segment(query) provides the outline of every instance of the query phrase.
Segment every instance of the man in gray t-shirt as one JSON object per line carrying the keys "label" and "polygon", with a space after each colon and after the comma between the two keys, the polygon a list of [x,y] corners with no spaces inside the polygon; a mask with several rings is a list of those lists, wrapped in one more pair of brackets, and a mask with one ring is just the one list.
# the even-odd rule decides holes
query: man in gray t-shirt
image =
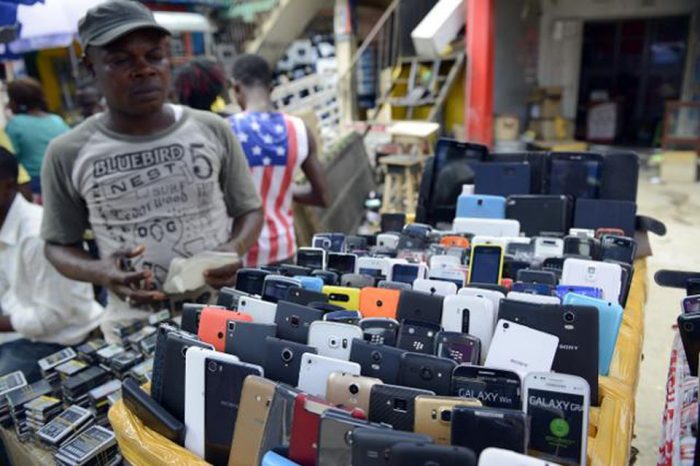
{"label": "man in gray t-shirt", "polygon": [[[137,318],[168,298],[161,290],[172,258],[187,257],[206,250],[235,252],[242,256],[256,241],[263,221],[260,199],[253,184],[245,156],[225,122],[219,116],[165,103],[170,86],[169,33],[156,23],[151,12],[136,1],[114,0],[91,9],[80,22],[79,33],[85,54],[85,64],[94,75],[107,103],[107,111],[90,118],[67,134],[53,141],[47,151],[42,174],[45,208],[41,234],[47,243],[46,255],[58,270],[69,278],[103,285],[110,291],[108,319]],[[240,262],[205,271],[205,282],[216,288],[233,283]],[[89,227],[93,232],[102,258],[93,260],[81,247],[83,234]]]}

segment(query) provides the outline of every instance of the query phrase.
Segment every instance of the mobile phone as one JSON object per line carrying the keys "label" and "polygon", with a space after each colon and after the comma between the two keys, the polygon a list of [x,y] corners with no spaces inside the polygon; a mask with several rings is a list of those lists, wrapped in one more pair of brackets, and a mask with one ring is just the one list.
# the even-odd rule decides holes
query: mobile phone
{"label": "mobile phone", "polygon": [[[253,322],[264,324],[274,324],[275,322],[277,310],[277,304],[272,302],[266,301],[252,297],[247,296],[239,298],[238,306],[238,310],[243,313],[250,315]],[[301,288],[292,288],[289,290],[301,290]]]}
{"label": "mobile phone", "polygon": [[505,217],[505,212],[506,198],[502,196],[486,195],[460,195],[457,204],[456,218],[504,219]]}
{"label": "mobile phone", "polygon": [[376,317],[366,317],[360,320],[359,325],[363,332],[363,339],[368,342],[376,344],[381,344],[390,346],[394,346],[396,343],[398,332],[400,327],[398,321],[392,318]]}
{"label": "mobile phone", "polygon": [[383,383],[380,379],[376,378],[341,372],[334,372],[329,375],[326,386],[326,397],[328,401],[337,406],[343,406],[350,409],[355,408],[360,408],[365,412],[369,412],[369,406],[371,389],[374,385]]}
{"label": "mobile phone", "polygon": [[296,253],[296,259],[295,261],[297,265],[314,269],[326,269],[326,250],[322,248],[306,247],[300,247]]}
{"label": "mobile phone", "polygon": [[313,302],[327,302],[328,296],[318,291],[312,291],[307,289],[301,288],[289,288],[285,297],[284,300],[297,304],[304,305],[308,305]]}
{"label": "mobile phone", "polygon": [[570,228],[569,231],[569,236],[571,236],[583,238],[595,238],[595,230],[582,228]]}
{"label": "mobile phone", "polygon": [[575,198],[588,198],[593,199],[597,198],[602,177],[602,168],[603,162],[602,155],[590,152],[582,153],[552,152],[548,158],[549,173],[547,185],[547,190],[549,194],[569,195]]}
{"label": "mobile phone", "polygon": [[274,303],[284,299],[289,288],[297,287],[301,288],[301,283],[299,280],[279,275],[269,275],[265,277],[262,293],[262,299]]}
{"label": "mobile phone", "polygon": [[323,321],[334,323],[344,324],[348,324],[353,326],[357,326],[362,318],[362,314],[358,311],[341,309],[341,310],[332,311],[328,312],[323,315]]}
{"label": "mobile phone", "polygon": [[534,237],[546,232],[551,233],[565,234],[571,225],[573,201],[567,195],[536,195],[513,195],[508,198],[506,209],[506,217],[519,222],[520,231],[529,237]]}
{"label": "mobile phone", "polygon": [[236,277],[236,289],[243,292],[254,295],[262,295],[264,282],[266,276],[270,275],[270,273],[261,269],[249,268],[243,268],[238,270]]}
{"label": "mobile phone", "polygon": [[265,362],[264,366],[266,377],[272,380],[280,382],[296,387],[298,383],[302,357],[303,353],[316,353],[316,349],[305,344],[297,343],[268,336],[265,340]]}
{"label": "mobile phone", "polygon": [[288,458],[302,466],[314,466],[317,458],[318,442],[321,415],[332,406],[324,400],[301,392],[295,399]]}
{"label": "mobile phone", "polygon": [[321,233],[313,235],[312,244],[314,248],[321,248],[329,252],[341,253],[345,252],[346,246],[346,240],[348,237],[342,233]]}
{"label": "mobile phone", "polygon": [[520,221],[512,219],[497,219],[475,218],[455,218],[453,224],[453,229],[456,233],[488,236],[515,237],[520,236]]}
{"label": "mobile phone", "polygon": [[300,276],[310,276],[314,269],[310,267],[288,263],[284,263],[277,266],[278,273],[283,276],[293,278]]}
{"label": "mobile phone", "polygon": [[438,335],[438,339],[437,356],[450,359],[459,364],[465,363],[472,364],[479,364],[480,361],[481,345],[479,338],[465,333],[441,331]]}
{"label": "mobile phone", "polygon": [[260,351],[258,345],[269,336],[274,337],[277,331],[277,324],[259,323],[232,320],[227,322],[227,331],[225,347],[225,352],[239,357],[241,361],[253,364],[264,365],[264,353]]}
{"label": "mobile phone", "polygon": [[636,255],[637,247],[636,241],[632,238],[628,237],[611,235],[603,235],[600,240],[602,249],[601,260],[613,260],[629,264],[633,264]]}
{"label": "mobile phone", "polygon": [[352,274],[345,274],[341,275],[340,280],[340,286],[344,287],[355,288],[361,289],[367,287],[373,287],[376,281],[375,278],[369,275],[350,273]]}
{"label": "mobile phone", "polygon": [[392,281],[400,282],[410,284],[412,285],[416,278],[425,278],[427,274],[427,267],[423,264],[402,264],[398,263],[392,265],[390,275],[386,278]]}
{"label": "mobile phone", "polygon": [[348,361],[350,356],[352,342],[354,338],[361,339],[363,336],[363,331],[359,326],[341,323],[322,321],[315,321],[310,324],[308,335],[308,345],[317,349],[317,354],[323,356]]}
{"label": "mobile phone", "polygon": [[581,377],[566,374],[533,372],[527,375],[524,380],[525,405],[524,410],[530,418],[530,431],[528,453],[533,456],[567,465],[585,465],[587,461],[588,415],[590,404],[590,395],[588,383]]}
{"label": "mobile phone", "polygon": [[534,243],[530,241],[531,242],[526,243],[518,242],[509,242],[506,246],[505,250],[506,254],[518,260],[522,260],[528,262],[532,260],[534,256]]}
{"label": "mobile phone", "polygon": [[318,439],[318,452],[316,462],[316,466],[353,466],[352,451],[353,435],[356,428],[375,428],[378,430],[390,430],[385,426],[371,423],[365,420],[352,417],[349,413],[335,409],[328,409],[321,414]]}
{"label": "mobile phone", "polygon": [[340,275],[336,272],[328,270],[314,270],[310,275],[316,277],[321,278],[326,286],[334,286],[339,283]]}
{"label": "mobile phone", "polygon": [[[554,286],[550,284],[541,283],[525,282],[527,283],[519,282],[514,282],[510,293],[516,293],[529,294],[538,296],[542,296],[550,298],[554,297]],[[556,298],[558,301],[559,299],[557,296]]]}
{"label": "mobile phone", "polygon": [[401,355],[407,351],[402,349],[380,344],[376,344],[354,339],[351,349],[350,360],[361,365],[361,375],[369,377],[377,378],[388,384],[396,384],[398,380],[401,359]]}
{"label": "mobile phone", "polygon": [[479,339],[481,350],[481,360],[484,359],[489,349],[495,325],[496,315],[492,302],[482,296],[470,295],[461,294],[445,298],[443,308],[441,325],[445,331],[465,333],[470,335]]}
{"label": "mobile phone", "polygon": [[371,387],[370,399],[369,420],[373,422],[385,423],[390,425],[396,430],[414,432],[415,414],[415,400],[418,395],[435,395],[435,393],[429,390],[411,388],[403,386],[384,384],[377,384]]}
{"label": "mobile phone", "polygon": [[565,297],[568,293],[574,293],[594,298],[600,299],[602,296],[602,289],[595,287],[581,286],[577,286],[561,284],[557,286],[555,290],[555,294],[563,301]]}
{"label": "mobile phone", "polygon": [[406,223],[406,214],[402,213],[385,213],[381,215],[380,225],[382,232],[401,232],[404,227]]}
{"label": "mobile phone", "polygon": [[438,395],[449,396],[451,389],[451,378],[453,370],[458,364],[451,359],[425,354],[421,354],[409,352],[403,354],[401,359],[398,383],[400,385],[433,391]]}
{"label": "mobile phone", "polygon": [[197,335],[201,341],[211,344],[218,351],[224,352],[226,345],[227,326],[229,321],[242,321],[253,322],[252,315],[242,312],[238,312],[220,308],[208,307],[202,310],[200,318],[200,322]]}
{"label": "mobile phone", "polygon": [[542,237],[536,237],[534,240],[534,258],[541,261],[549,257],[561,257],[563,254],[564,242],[562,238]]}
{"label": "mobile phone", "polygon": [[426,435],[388,429],[365,428],[359,427],[353,431],[352,453],[353,465],[372,466],[388,466],[391,458],[391,447],[396,444],[410,442],[408,443],[432,444],[432,438]]}
{"label": "mobile phone", "polygon": [[193,334],[197,335],[201,316],[201,311],[206,307],[210,307],[205,304],[188,303],[184,303],[182,309],[181,326],[180,324],[181,329]]}
{"label": "mobile phone", "polygon": [[485,449],[489,447],[498,447],[522,453],[526,453],[527,439],[527,418],[524,411],[499,408],[486,408],[467,406],[455,406],[452,412],[451,433],[451,440],[453,445],[469,448],[478,456]]}
{"label": "mobile phone", "polygon": [[327,295],[329,303],[337,305],[347,310],[359,310],[360,290],[355,288],[336,286],[323,286],[323,293]]}
{"label": "mobile phone", "polygon": [[595,231],[595,238],[599,239],[603,237],[601,236],[608,235],[612,235],[625,237],[625,231],[619,228],[611,228],[605,227],[603,228],[597,228]]}
{"label": "mobile phone", "polygon": [[294,412],[294,406],[296,398],[301,392],[295,388],[284,383],[276,383],[274,389],[274,394],[269,408],[267,421],[264,427],[264,432],[260,452],[270,451],[274,448],[288,448],[292,429],[292,424]]}
{"label": "mobile phone", "polygon": [[456,446],[438,445],[431,445],[423,443],[408,443],[402,442],[393,445],[389,453],[389,466],[421,466],[426,464],[437,464],[447,466],[477,466],[477,456],[470,449]]}
{"label": "mobile phone", "polygon": [[597,287],[603,289],[603,299],[610,301],[619,302],[622,288],[622,267],[618,264],[592,261],[573,258],[569,258],[564,261],[561,283],[565,283],[571,285]]}
{"label": "mobile phone", "polygon": [[468,283],[484,283],[499,284],[502,276],[503,260],[503,247],[496,245],[476,245],[472,247],[469,266]]}
{"label": "mobile phone", "polygon": [[[184,380],[184,421],[186,429],[185,436],[185,446],[188,450],[205,459],[207,438],[206,428],[207,424],[207,402],[206,398],[207,392],[206,372],[208,371],[207,362],[217,360],[229,363],[235,363],[239,361],[236,356],[218,352],[212,349],[193,347],[183,353],[186,364],[186,368]],[[232,424],[236,421],[232,419]],[[229,444],[231,439],[229,436]]]}
{"label": "mobile phone", "polygon": [[447,247],[456,247],[461,248],[468,249],[470,245],[469,239],[462,236],[449,235],[443,236],[440,240],[440,245]]}
{"label": "mobile phone", "polygon": [[429,263],[429,269],[431,270],[441,268],[450,268],[459,267],[463,264],[458,258],[452,255],[440,254],[431,256]]}
{"label": "mobile phone", "polygon": [[508,370],[468,365],[462,365],[455,367],[452,376],[452,395],[463,398],[471,398],[479,400],[485,406],[497,408],[505,408],[518,410],[522,408],[521,393],[521,378],[516,372]]}
{"label": "mobile phone", "polygon": [[382,279],[387,276],[388,270],[388,259],[380,257],[368,257],[359,257],[357,263],[357,269],[358,273],[371,276],[377,279]]}
{"label": "mobile phone", "polygon": [[352,273],[356,273],[358,256],[352,253],[328,253],[326,267],[327,269],[341,274]]}
{"label": "mobile phone", "polygon": [[571,255],[580,256],[595,260],[599,259],[600,242],[596,238],[585,236],[572,236],[572,235],[564,237],[563,255]]}
{"label": "mobile phone", "polygon": [[329,375],[335,372],[360,375],[360,365],[356,363],[331,357],[322,356],[317,354],[305,353],[302,357],[297,388],[314,396],[325,398],[326,394],[327,384]]}
{"label": "mobile phone", "polygon": [[250,375],[245,378],[240,398],[239,410],[241,414],[236,417],[230,455],[228,461],[228,466],[245,466],[258,464],[261,457],[264,453],[261,449],[270,409],[275,393],[276,384],[268,379],[254,375]]}
{"label": "mobile phone", "polygon": [[[315,277],[306,275],[308,276],[294,276],[293,278],[297,279],[301,284],[302,289],[309,290],[307,291],[321,292],[324,282],[320,277]],[[291,288],[286,291],[292,290],[295,288]]]}
{"label": "mobile phone", "polygon": [[359,309],[365,318],[370,317],[383,317],[395,319],[400,295],[400,292],[396,290],[369,287],[361,289]]}
{"label": "mobile phone", "polygon": [[517,282],[545,284],[555,286],[557,283],[557,277],[553,272],[549,271],[529,269],[523,269],[518,272],[517,277]]}
{"label": "mobile phone", "polygon": [[364,252],[368,250],[369,246],[367,238],[359,236],[352,235],[346,236],[345,241],[345,246],[347,251],[350,252],[360,251]]}
{"label": "mobile phone", "polygon": [[396,250],[399,244],[400,236],[398,233],[381,233],[377,235],[377,248],[383,248],[391,250]]}
{"label": "mobile phone", "polygon": [[380,280],[377,285],[378,288],[385,289],[389,289],[401,291],[408,290],[412,290],[412,284],[396,281],[384,280]]}
{"label": "mobile phone", "polygon": [[697,378],[698,372],[698,353],[700,353],[700,314],[681,314],[677,319],[678,327],[691,375]]}
{"label": "mobile phone", "polygon": [[308,306],[304,306],[285,301],[280,301],[277,306],[277,311],[275,321],[277,328],[277,337],[286,340],[299,343],[307,344],[309,331],[312,322],[322,320],[324,312]]}
{"label": "mobile phone", "polygon": [[483,450],[479,458],[478,466],[500,466],[504,465],[515,466],[555,466],[555,464],[530,456],[521,453],[517,453],[512,451],[499,448],[490,447]]}
{"label": "mobile phone", "polygon": [[442,318],[442,311],[444,298],[442,296],[416,291],[404,291],[400,293],[397,309],[397,320],[401,321],[406,320],[420,321],[440,326]]}
{"label": "mobile phone", "polygon": [[122,398],[125,404],[129,409],[133,413],[148,427],[163,436],[167,439],[179,445],[184,445],[184,440],[185,428],[184,424],[176,419],[149,396],[146,392],[142,390],[137,382],[130,377],[126,377],[123,381],[121,386]]}
{"label": "mobile phone", "polygon": [[422,321],[402,320],[401,322],[396,346],[401,349],[412,352],[431,355],[435,354],[437,343],[437,335],[441,329],[440,325],[433,324],[428,322]]}
{"label": "mobile phone", "polygon": [[237,310],[239,299],[245,296],[250,296],[250,294],[233,288],[227,287],[223,287],[219,292],[216,304],[218,306],[233,310]]}
{"label": "mobile phone", "polygon": [[496,367],[512,370],[523,376],[532,371],[546,371],[551,369],[559,344],[559,337],[499,318],[489,350],[484,363],[485,366]]}
{"label": "mobile phone", "polygon": [[451,417],[453,408],[458,405],[467,406],[482,406],[481,402],[475,399],[466,399],[453,397],[420,395],[415,400],[415,433],[428,435],[433,438],[435,443],[441,445],[451,445]]}
{"label": "mobile phone", "polygon": [[691,295],[685,297],[682,302],[681,312],[685,314],[691,314],[700,313],[700,295]]}
{"label": "mobile phone", "polygon": [[[413,288],[415,291],[427,293],[432,295],[447,296],[454,295],[457,293],[458,285],[450,281],[446,281],[426,279],[416,279],[413,284]],[[464,283],[463,274],[459,286],[460,288]]]}

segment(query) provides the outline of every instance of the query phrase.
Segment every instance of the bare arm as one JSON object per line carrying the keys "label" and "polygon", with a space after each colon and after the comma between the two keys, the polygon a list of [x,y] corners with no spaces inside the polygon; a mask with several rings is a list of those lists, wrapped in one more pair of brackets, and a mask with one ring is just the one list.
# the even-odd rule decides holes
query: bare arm
{"label": "bare arm", "polygon": [[0,333],[7,332],[14,332],[14,328],[12,324],[9,316],[0,316]]}
{"label": "bare arm", "polygon": [[323,167],[317,156],[317,148],[316,143],[308,127],[306,127],[307,136],[309,148],[309,154],[301,167],[309,183],[304,185],[293,185],[293,200],[298,203],[322,207],[328,207],[331,202],[327,181]]}

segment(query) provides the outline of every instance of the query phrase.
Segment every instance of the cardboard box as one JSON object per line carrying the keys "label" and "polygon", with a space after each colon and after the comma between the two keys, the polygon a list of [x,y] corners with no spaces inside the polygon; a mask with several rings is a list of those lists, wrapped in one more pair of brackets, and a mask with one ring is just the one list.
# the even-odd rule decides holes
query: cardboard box
{"label": "cardboard box", "polygon": [[462,0],[440,0],[411,33],[412,38],[416,52],[416,55],[421,56],[438,58],[443,50],[452,42],[465,23],[466,16],[465,11],[465,2]]}
{"label": "cardboard box", "polygon": [[520,132],[520,122],[518,117],[513,115],[503,115],[495,118],[494,127],[494,137],[496,141],[513,141],[518,139]]}
{"label": "cardboard box", "polygon": [[536,135],[537,139],[542,140],[549,141],[558,139],[555,122],[554,119],[532,119],[529,123],[528,130],[533,131]]}
{"label": "cardboard box", "polygon": [[693,151],[667,151],[662,154],[663,157],[660,168],[660,174],[661,180],[665,183],[694,183],[697,179],[697,154]]}

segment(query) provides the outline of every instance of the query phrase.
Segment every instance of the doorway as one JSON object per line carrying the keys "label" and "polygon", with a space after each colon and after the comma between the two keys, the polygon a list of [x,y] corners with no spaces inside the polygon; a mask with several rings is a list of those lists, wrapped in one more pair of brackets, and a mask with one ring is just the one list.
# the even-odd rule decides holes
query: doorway
{"label": "doorway", "polygon": [[651,147],[658,139],[666,100],[677,100],[681,96],[689,27],[689,16],[673,16],[659,18],[606,21],[593,21],[584,23],[581,69],[576,120],[576,136],[580,139],[587,139],[587,122],[589,109],[597,102],[603,101],[614,102],[617,112],[613,144]]}

